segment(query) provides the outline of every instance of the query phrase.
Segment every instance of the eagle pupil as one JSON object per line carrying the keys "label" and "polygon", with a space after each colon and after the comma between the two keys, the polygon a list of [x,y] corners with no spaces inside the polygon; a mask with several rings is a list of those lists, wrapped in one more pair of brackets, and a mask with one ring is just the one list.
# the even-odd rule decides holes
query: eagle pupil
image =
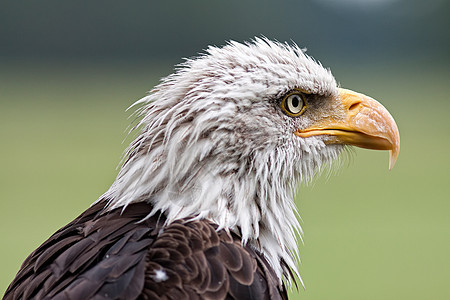
{"label": "eagle pupil", "polygon": [[293,107],[297,107],[299,104],[299,102],[298,97],[293,97],[292,102]]}

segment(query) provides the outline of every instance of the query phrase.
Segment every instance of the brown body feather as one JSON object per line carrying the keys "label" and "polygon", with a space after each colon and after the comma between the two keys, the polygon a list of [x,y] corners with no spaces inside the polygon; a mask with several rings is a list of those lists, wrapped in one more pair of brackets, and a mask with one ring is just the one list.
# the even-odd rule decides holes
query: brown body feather
{"label": "brown body feather", "polygon": [[210,299],[287,299],[284,285],[280,284],[274,272],[262,255],[251,247],[242,245],[240,237],[233,233],[228,233],[223,230],[217,231],[215,225],[206,220],[179,220],[165,227],[165,217],[160,214],[144,220],[152,208],[149,204],[141,203],[129,205],[123,212],[120,208],[104,213],[105,202],[99,202],[87,210],[77,218],[54,234],[28,257],[4,295],[4,300],[17,299]]}

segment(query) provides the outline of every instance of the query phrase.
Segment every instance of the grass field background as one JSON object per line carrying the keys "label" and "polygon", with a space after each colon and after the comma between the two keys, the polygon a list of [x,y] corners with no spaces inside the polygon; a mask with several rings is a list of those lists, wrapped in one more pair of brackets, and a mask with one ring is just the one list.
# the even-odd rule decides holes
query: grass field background
{"label": "grass field background", "polygon": [[[397,121],[401,136],[401,152],[395,168],[388,172],[388,153],[356,149],[353,155],[343,158],[341,168],[330,176],[323,174],[309,186],[300,186],[297,201],[305,234],[304,245],[300,245],[302,261],[300,269],[307,289],[292,293],[294,299],[450,299],[450,118],[450,72],[448,66],[431,66],[425,63],[399,65],[386,63],[381,65],[331,66],[342,86],[371,95],[387,107]],[[1,237],[0,258],[0,295],[4,291],[27,255],[55,231],[78,215],[109,187],[115,177],[120,157],[128,142],[125,131],[130,121],[125,109],[158,82],[158,78],[170,73],[172,62],[156,64],[152,62],[120,63],[98,63],[58,62],[38,63],[11,61],[0,68],[0,230]]]}

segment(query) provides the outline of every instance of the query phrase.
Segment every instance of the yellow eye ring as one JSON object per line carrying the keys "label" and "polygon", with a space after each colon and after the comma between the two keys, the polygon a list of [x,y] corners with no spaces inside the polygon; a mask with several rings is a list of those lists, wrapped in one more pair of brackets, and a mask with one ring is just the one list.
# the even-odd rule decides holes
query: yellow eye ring
{"label": "yellow eye ring", "polygon": [[288,115],[292,117],[296,117],[301,115],[305,110],[307,105],[306,104],[305,96],[302,92],[295,91],[286,95],[281,102],[281,107],[284,112]]}

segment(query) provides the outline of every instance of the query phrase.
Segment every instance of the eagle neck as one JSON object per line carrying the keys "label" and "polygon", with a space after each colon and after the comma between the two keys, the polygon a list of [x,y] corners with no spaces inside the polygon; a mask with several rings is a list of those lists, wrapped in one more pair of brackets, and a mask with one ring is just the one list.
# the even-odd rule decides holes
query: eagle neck
{"label": "eagle neck", "polygon": [[[161,210],[166,216],[168,223],[181,219],[208,219],[218,225],[218,230],[223,229],[235,232],[240,235],[243,244],[249,244],[264,255],[280,280],[284,277],[291,282],[291,270],[299,277],[297,265],[298,257],[297,236],[301,236],[301,228],[297,219],[297,213],[292,194],[294,182],[285,178],[292,178],[291,174],[284,174],[288,169],[279,164],[287,154],[274,151],[253,152],[251,157],[242,157],[233,164],[228,155],[228,163],[223,162],[207,163],[199,163],[199,156],[185,157],[186,153],[195,153],[209,146],[201,145],[196,149],[190,149],[178,153],[177,163],[173,165],[169,164],[171,149],[159,149],[162,144],[151,151],[133,153],[124,164],[116,180],[111,187],[100,199],[109,199],[108,209],[125,208],[132,203],[147,202],[154,207],[148,218]],[[246,159],[252,160],[248,163],[241,163]],[[225,169],[215,167],[227,165]]]}

